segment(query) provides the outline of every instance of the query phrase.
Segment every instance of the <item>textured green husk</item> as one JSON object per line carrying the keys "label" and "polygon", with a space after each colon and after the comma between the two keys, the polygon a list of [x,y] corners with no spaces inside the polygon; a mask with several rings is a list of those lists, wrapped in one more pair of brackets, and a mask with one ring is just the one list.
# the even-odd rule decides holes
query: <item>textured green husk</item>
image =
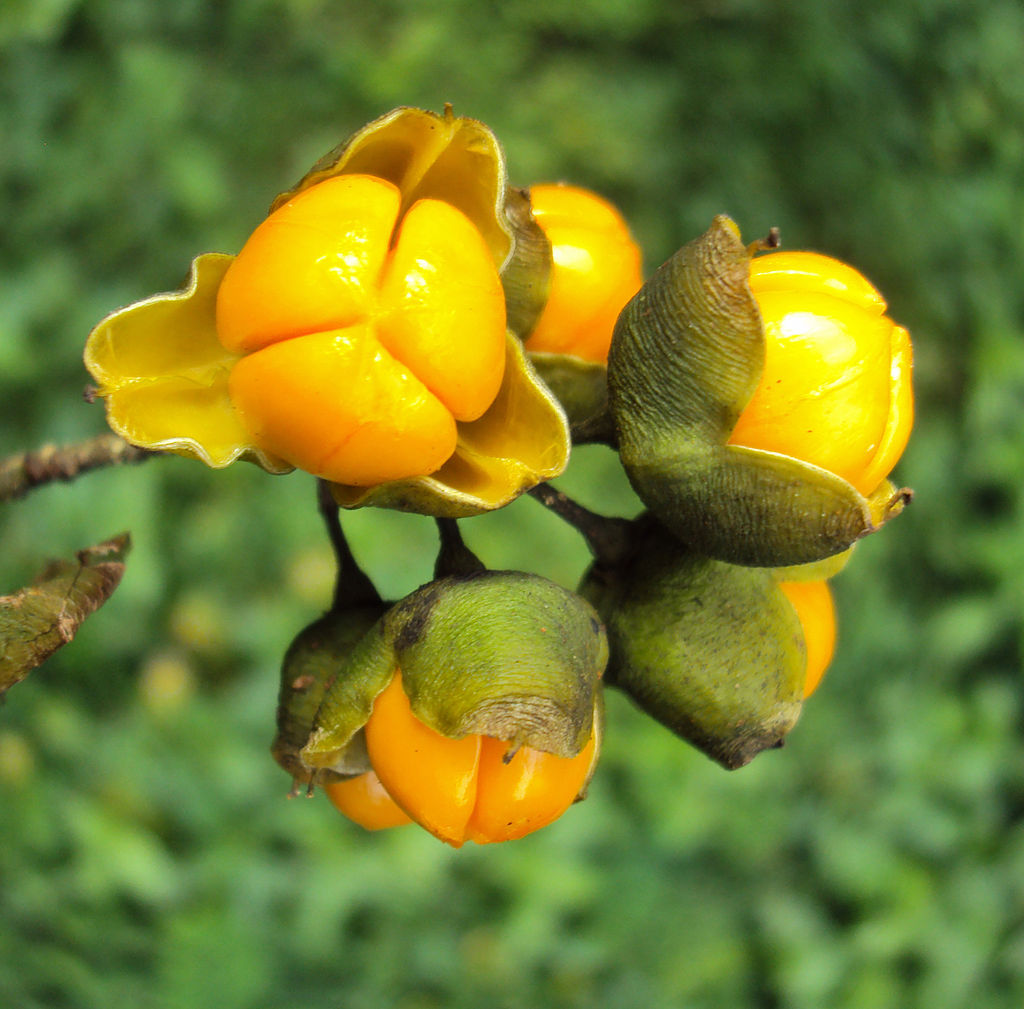
{"label": "textured green husk", "polygon": [[507,327],[524,340],[535,327],[549,297],[552,268],[552,248],[548,237],[533,216],[527,192],[513,187],[507,187],[504,211],[513,232],[513,249],[500,274],[505,295]]}
{"label": "textured green husk", "polygon": [[521,572],[482,572],[474,575],[443,578],[425,585],[391,608],[357,644],[325,695],[314,722],[314,730],[301,755],[309,767],[333,766],[344,755],[369,717],[374,701],[400,669],[413,714],[432,729],[454,739],[479,733],[566,757],[578,754],[593,731],[595,695],[608,656],[605,631],[595,611],[583,599],[545,579]]}
{"label": "textured green husk", "polygon": [[764,749],[779,746],[801,711],[807,651],[799,621],[770,571],[732,565],[690,552],[657,522],[641,521],[637,526],[636,551],[627,562],[612,570],[597,563],[586,576],[580,592],[592,601],[607,624],[611,657],[605,680],[626,692],[643,710],[728,769],[743,766]]}
{"label": "textured green husk", "polygon": [[[299,753],[308,740],[316,713],[330,684],[357,644],[387,609],[385,604],[376,604],[331,611],[304,629],[292,642],[283,660],[277,710],[277,732],[270,750],[278,764],[291,774],[296,784],[312,782],[312,771],[300,760]],[[371,769],[363,745],[353,745],[332,766],[319,768],[314,779],[322,784]]]}
{"label": "textured green husk", "polygon": [[904,499],[895,491],[889,501],[870,501],[837,475],[784,455],[726,444],[738,418],[755,391],[764,366],[764,334],[759,310],[749,285],[749,251],[731,220],[719,215],[704,235],[685,246],[658,270],[620,314],[611,348],[608,370],[609,406],[614,419],[622,461],[637,493],[660,521],[696,552],[737,564],[771,567],[807,564],[841,552],[900,510]]}

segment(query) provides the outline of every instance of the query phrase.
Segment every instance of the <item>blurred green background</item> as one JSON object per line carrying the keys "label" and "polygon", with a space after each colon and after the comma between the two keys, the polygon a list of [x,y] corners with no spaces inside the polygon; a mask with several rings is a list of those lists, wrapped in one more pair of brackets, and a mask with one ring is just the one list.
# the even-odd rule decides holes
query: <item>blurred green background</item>
{"label": "blurred green background", "polygon": [[[550,828],[515,844],[452,851],[417,829],[365,835],[322,801],[284,801],[289,781],[268,757],[280,656],[292,635],[328,603],[332,570],[309,479],[165,458],[43,489],[0,510],[0,592],[21,586],[45,561],[130,528],[136,544],[121,589],[72,644],[11,691],[0,713],[0,1005],[15,1007],[346,1007],[736,1007],[740,1009],[1015,1007],[1024,1004],[1024,757],[1021,668],[1024,585],[1024,10],[1018,0],[820,0],[815,4],[760,0],[506,0],[505,4],[266,0],[6,0],[0,8],[0,453],[78,439],[104,430],[102,408],[82,403],[81,346],[90,327],[115,306],[179,285],[194,253],[236,250],[275,194],[348,133],[399,103],[481,117],[502,138],[514,182],[566,179],[600,190],[624,208],[652,268],[726,211],[753,237],[778,224],[787,248],[813,247],[852,261],[880,286],[915,339],[919,424],[896,477],[918,491],[913,508],[862,547],[838,583],[840,654],[785,747],[730,775],[613,696],[605,754],[589,798]],[[465,524],[467,539],[490,565],[524,567],[573,586],[587,559],[579,540],[531,499]],[[380,512],[345,517],[357,554],[388,596],[406,593],[429,576],[434,534],[429,520]],[[600,511],[631,515],[638,507],[607,449],[582,449],[560,485]]]}

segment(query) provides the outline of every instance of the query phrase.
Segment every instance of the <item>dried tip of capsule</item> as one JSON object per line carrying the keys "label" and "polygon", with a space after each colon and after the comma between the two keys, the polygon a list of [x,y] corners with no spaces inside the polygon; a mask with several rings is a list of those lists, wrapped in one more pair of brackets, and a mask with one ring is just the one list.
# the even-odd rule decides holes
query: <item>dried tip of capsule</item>
{"label": "dried tip of capsule", "polygon": [[781,236],[780,229],[776,226],[772,226],[769,230],[768,234],[763,238],[759,238],[748,244],[747,248],[750,255],[752,256],[759,252],[779,249],[781,246]]}

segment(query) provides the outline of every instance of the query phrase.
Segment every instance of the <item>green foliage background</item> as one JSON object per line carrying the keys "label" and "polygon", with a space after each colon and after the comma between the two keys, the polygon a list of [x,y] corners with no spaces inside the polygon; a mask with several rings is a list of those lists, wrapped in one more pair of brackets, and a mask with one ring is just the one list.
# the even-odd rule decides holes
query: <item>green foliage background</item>
{"label": "green foliage background", "polygon": [[[117,306],[180,283],[195,252],[236,250],[275,194],[350,131],[397,104],[442,107],[485,120],[503,141],[515,182],[566,179],[600,189],[623,207],[654,267],[724,210],[752,237],[778,224],[788,248],[814,247],[852,261],[877,282],[916,341],[919,426],[897,476],[919,495],[900,521],[863,545],[839,582],[841,652],[786,747],[728,775],[613,696],[606,752],[589,798],[549,829],[516,844],[452,851],[415,829],[371,837],[341,820],[322,800],[284,802],[288,781],[268,758],[279,658],[291,636],[328,603],[331,570],[309,480],[165,459],[48,488],[0,510],[0,592],[21,586],[44,561],[130,528],[136,543],[122,587],[74,643],[13,690],[0,712],[0,1005],[67,1007],[530,1007],[1010,1007],[1024,1004],[1024,763],[1021,666],[1024,583],[1024,72],[1024,10],[1017,0],[821,0],[814,4],[764,0],[508,0],[504,3],[322,0],[7,0],[0,9],[0,453],[82,438],[104,429],[102,408],[82,403],[81,343],[96,320]],[[531,500],[467,523],[467,538],[489,564],[534,570],[572,586],[587,560],[580,542]],[[417,517],[361,512],[345,519],[360,558],[388,595],[405,594],[430,575],[434,530]],[[607,450],[582,450],[561,486],[600,510],[630,515],[638,508]]]}

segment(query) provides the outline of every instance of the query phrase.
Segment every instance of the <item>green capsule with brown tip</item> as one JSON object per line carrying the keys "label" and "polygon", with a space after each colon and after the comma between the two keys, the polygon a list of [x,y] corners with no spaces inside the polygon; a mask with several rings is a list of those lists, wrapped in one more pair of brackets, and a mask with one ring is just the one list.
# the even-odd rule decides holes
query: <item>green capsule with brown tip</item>
{"label": "green capsule with brown tip", "polygon": [[644,711],[729,770],[743,766],[764,749],[780,746],[801,711],[807,655],[800,623],[770,571],[727,564],[690,552],[657,523],[639,523],[634,557],[614,570],[596,564],[587,575],[580,591],[594,602],[607,625],[611,655],[606,680],[627,693]]}
{"label": "green capsule with brown tip", "polygon": [[595,697],[608,655],[605,630],[593,608],[584,599],[539,576],[514,571],[488,572],[448,577],[428,583],[395,605],[361,638],[324,696],[300,759],[310,766],[332,766],[344,756],[372,711],[374,702],[399,671],[414,717],[439,734],[454,739],[479,734],[564,757],[579,755],[594,731]]}
{"label": "green capsule with brown tip", "polygon": [[719,215],[706,234],[687,245],[663,265],[619,315],[608,365],[609,407],[613,417],[622,461],[637,493],[659,520],[694,551],[736,564],[770,567],[808,564],[842,552],[897,513],[908,497],[885,484],[868,499],[841,476],[786,454],[729,444],[730,435],[758,386],[765,365],[765,333],[759,307],[749,284],[752,249],[742,243],[735,223]]}

